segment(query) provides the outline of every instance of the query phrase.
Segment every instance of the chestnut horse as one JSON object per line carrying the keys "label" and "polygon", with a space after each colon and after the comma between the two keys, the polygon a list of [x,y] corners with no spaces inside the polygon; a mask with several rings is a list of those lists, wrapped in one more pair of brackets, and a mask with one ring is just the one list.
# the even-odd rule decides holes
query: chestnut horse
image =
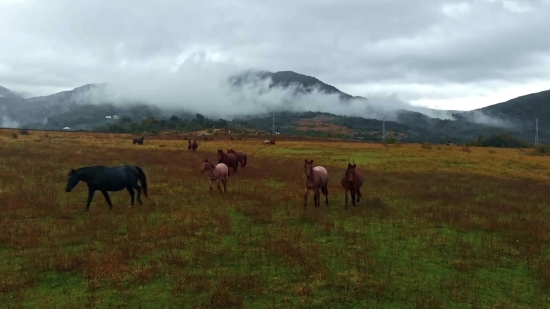
{"label": "chestnut horse", "polygon": [[221,163],[217,164],[216,166],[212,163],[206,159],[202,161],[201,174],[207,170],[210,183],[210,192],[212,192],[212,185],[215,180],[218,189],[222,192],[219,182],[220,180],[222,183],[224,188],[224,192],[226,192],[226,186],[228,174],[228,168],[225,164]]}
{"label": "chestnut horse", "polygon": [[192,150],[192,152],[196,152],[197,147],[198,149],[198,145],[196,141],[197,140],[193,140],[191,143],[191,140],[188,140],[188,151]]}
{"label": "chestnut horse", "polygon": [[360,170],[356,168],[356,164],[351,165],[349,162],[348,166],[341,181],[341,184],[345,191],[345,208],[347,211],[348,199],[348,192],[351,192],[352,205],[355,206],[355,204],[360,202],[361,196],[360,188],[363,184],[364,177]]}
{"label": "chestnut horse", "polygon": [[237,171],[238,167],[238,163],[239,163],[237,154],[232,153],[228,153],[228,154],[224,153],[222,149],[218,149],[218,163],[223,163],[228,166],[229,170],[228,176],[229,175],[231,174],[231,169],[235,174]]}
{"label": "chestnut horse", "polygon": [[247,157],[246,153],[240,151],[236,151],[232,149],[227,149],[227,154],[232,153],[237,155],[239,163],[240,163],[242,169],[244,169],[246,165],[247,161]]}
{"label": "chestnut horse", "polygon": [[315,207],[320,207],[320,191],[321,189],[326,199],[326,205],[328,205],[328,173],[326,169],[321,166],[317,166],[313,167],[313,160],[309,161],[305,158],[304,170],[306,177],[306,191],[304,197],[304,209],[307,205],[307,199],[309,191],[312,190],[314,191],[314,201]]}

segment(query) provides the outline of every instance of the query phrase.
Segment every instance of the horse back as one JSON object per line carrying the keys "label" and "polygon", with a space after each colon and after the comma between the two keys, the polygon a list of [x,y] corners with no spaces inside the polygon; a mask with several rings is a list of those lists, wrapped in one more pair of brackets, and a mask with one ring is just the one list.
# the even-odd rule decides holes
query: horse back
{"label": "horse back", "polygon": [[315,166],[313,169],[314,172],[316,176],[316,180],[317,184],[322,186],[328,182],[328,173],[326,169],[324,167],[320,166]]}
{"label": "horse back", "polygon": [[221,177],[227,174],[228,172],[228,167],[226,164],[222,163],[218,163],[215,167],[214,172],[214,176],[217,177]]}

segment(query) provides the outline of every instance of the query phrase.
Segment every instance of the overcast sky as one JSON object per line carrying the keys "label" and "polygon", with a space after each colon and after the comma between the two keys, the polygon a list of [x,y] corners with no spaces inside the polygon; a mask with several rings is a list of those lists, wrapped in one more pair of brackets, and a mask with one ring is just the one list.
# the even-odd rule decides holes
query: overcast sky
{"label": "overcast sky", "polygon": [[550,89],[550,0],[502,1],[498,0],[456,1],[422,0],[204,0],[200,1],[154,0],[149,1],[109,0],[78,1],[70,0],[0,0],[0,85],[12,90],[41,95],[74,88],[89,83],[104,82],[142,74],[140,79],[155,79],[153,72],[172,72],[185,61],[199,58],[213,66],[263,69],[272,71],[289,70],[313,76],[352,95],[393,95],[404,101],[435,108],[468,110],[504,101],[525,94]]}

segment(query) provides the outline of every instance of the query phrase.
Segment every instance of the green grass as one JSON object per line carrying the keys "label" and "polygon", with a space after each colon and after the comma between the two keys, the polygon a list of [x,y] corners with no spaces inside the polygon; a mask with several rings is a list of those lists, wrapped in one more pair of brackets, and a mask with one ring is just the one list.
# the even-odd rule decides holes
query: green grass
{"label": "green grass", "polygon": [[[418,145],[382,146],[376,144],[280,141],[274,146],[263,146],[260,141],[216,141],[201,143],[197,155],[178,148],[182,141],[146,139],[145,146],[134,146],[123,136],[111,135],[109,143],[96,134],[87,140],[76,134],[61,133],[42,142],[26,142],[33,134],[3,144],[0,169],[6,176],[0,179],[0,300],[6,307],[43,308],[216,308],[549,308],[547,292],[550,287],[550,191],[550,164],[540,156],[521,155],[516,151],[503,149],[491,155],[484,149],[472,148],[470,153],[462,152],[460,147],[422,148]],[[144,199],[144,205],[128,209],[129,197],[126,192],[110,193],[115,208],[110,212],[101,194],[97,193],[88,214],[83,213],[87,188],[81,183],[70,194],[63,191],[68,169],[88,165],[115,165],[130,161],[144,168],[149,183],[150,199]],[[248,166],[229,178],[228,193],[209,192],[207,178],[199,172],[201,159],[217,160],[215,149],[230,147],[248,152]],[[304,180],[303,165],[304,155],[329,170],[329,206],[314,207],[311,194],[307,208],[303,207]],[[362,203],[344,211],[344,197],[339,182],[350,155],[366,175]]]}

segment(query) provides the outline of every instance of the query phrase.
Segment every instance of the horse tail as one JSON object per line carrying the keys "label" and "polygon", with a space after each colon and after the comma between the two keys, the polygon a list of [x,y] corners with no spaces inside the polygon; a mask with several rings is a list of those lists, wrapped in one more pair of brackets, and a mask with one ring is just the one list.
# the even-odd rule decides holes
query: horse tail
{"label": "horse tail", "polygon": [[142,169],[138,166],[135,166],[138,172],[139,182],[140,180],[143,190],[143,192],[146,198],[148,198],[146,176]]}

